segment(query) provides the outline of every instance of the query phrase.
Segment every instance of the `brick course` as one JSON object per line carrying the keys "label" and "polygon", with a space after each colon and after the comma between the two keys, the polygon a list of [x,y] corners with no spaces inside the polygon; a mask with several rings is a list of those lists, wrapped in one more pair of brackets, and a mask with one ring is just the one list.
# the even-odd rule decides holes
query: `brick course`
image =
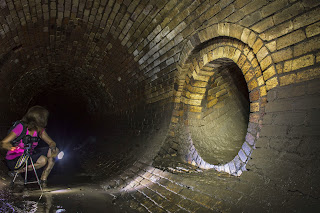
{"label": "brick course", "polygon": [[[117,122],[127,124],[123,131],[140,139],[150,154],[147,165],[152,164],[152,159],[171,159],[188,149],[187,162],[201,169],[214,169],[221,172],[228,172],[240,177],[238,182],[231,177],[218,180],[223,173],[212,173],[213,181],[208,177],[201,179],[204,185],[196,184],[199,173],[187,175],[182,172],[181,176],[164,171],[164,175],[186,178],[180,181],[173,181],[157,174],[158,170],[143,174],[136,180],[133,176],[143,169],[144,163],[133,165],[124,160],[116,164],[111,159],[105,160],[111,171],[106,176],[118,171],[122,164],[128,164],[132,172],[126,172],[136,183],[130,188],[135,192],[129,196],[132,207],[138,211],[150,212],[179,211],[185,212],[228,211],[237,206],[239,211],[254,210],[257,203],[265,211],[278,211],[277,207],[297,211],[302,209],[294,208],[296,199],[313,207],[312,198],[318,198],[315,178],[317,171],[310,172],[319,159],[315,156],[319,148],[314,142],[319,140],[319,66],[320,60],[319,1],[311,0],[296,1],[282,0],[269,1],[261,0],[153,1],[136,0],[114,1],[66,1],[53,2],[0,0],[0,40],[1,100],[0,107],[3,111],[2,122],[9,121],[13,117],[6,113],[11,108],[18,113],[23,113],[30,100],[41,91],[59,89],[68,90],[87,101],[83,104],[95,115],[102,113],[115,115]],[[247,131],[232,159],[220,165],[210,165],[201,156],[201,147],[187,146],[179,125],[186,124],[203,128],[205,116],[214,120],[229,112],[230,98],[234,93],[230,90],[231,80],[220,74],[227,63],[236,64],[242,72],[250,97],[250,112]],[[277,201],[272,194],[278,191],[280,197]],[[167,180],[161,187],[158,178]],[[282,198],[288,198],[287,203],[281,204]],[[124,177],[117,173],[118,177],[125,183]],[[218,193],[208,195],[208,189]],[[163,165],[160,169],[165,170],[169,165]],[[186,163],[184,157],[179,163]],[[227,183],[233,184],[233,190]],[[200,197],[194,198],[193,193]]]}

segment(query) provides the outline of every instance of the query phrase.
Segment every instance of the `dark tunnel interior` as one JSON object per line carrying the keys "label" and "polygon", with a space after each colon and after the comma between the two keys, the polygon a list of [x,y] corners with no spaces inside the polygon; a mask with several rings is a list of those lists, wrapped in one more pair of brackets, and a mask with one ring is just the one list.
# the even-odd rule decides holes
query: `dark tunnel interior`
{"label": "dark tunnel interior", "polygon": [[[117,117],[99,112],[99,109],[105,106],[97,106],[97,110],[93,114],[88,107],[88,100],[81,94],[75,91],[53,90],[47,87],[42,93],[33,97],[29,104],[29,107],[36,105],[42,106],[49,110],[49,117],[48,124],[46,129],[50,137],[57,143],[57,147],[65,153],[63,159],[57,161],[55,166],[52,171],[51,181],[59,183],[66,183],[73,182],[73,184],[84,184],[93,180],[107,181],[111,177],[121,171],[123,165],[119,164],[117,168],[111,172],[99,174],[95,169],[98,164],[103,164],[104,162],[124,160],[125,156],[129,156],[128,150],[122,147],[132,147],[133,140],[127,136],[125,126],[119,126],[119,122]],[[40,141],[39,148],[47,145],[44,141]],[[102,157],[101,161],[97,160],[96,157]],[[82,85],[83,88],[88,85]],[[119,129],[121,127],[124,129]],[[80,176],[83,178],[78,178]]]}
{"label": "dark tunnel interior", "polygon": [[[50,90],[39,95],[31,101],[30,106],[38,105],[43,106],[49,110],[50,114],[47,127],[47,131],[50,137],[57,143],[57,147],[65,153],[64,157],[60,162],[58,161],[53,170],[52,173],[62,173],[65,175],[71,175],[84,170],[81,166],[83,160],[85,160],[85,154],[81,153],[81,150],[86,150],[90,146],[94,147],[97,137],[94,132],[95,124],[92,118],[91,118],[85,105],[85,101],[81,99],[81,94],[72,93],[68,93],[65,91],[58,91],[50,92]],[[47,144],[43,141],[39,146],[44,146]]]}
{"label": "dark tunnel interior", "polygon": [[[320,113],[320,0],[73,0],[46,1],[34,0],[0,0],[0,137],[5,138],[12,122],[20,119],[30,107],[37,105],[47,108],[50,113],[46,131],[64,154],[63,159],[57,160],[43,191],[38,183],[28,185],[24,183],[24,173],[19,174],[17,182],[12,182],[15,171],[9,171],[4,160],[8,147],[0,148],[0,212],[107,212],[174,213],[239,212],[316,212],[320,207],[319,155]],[[42,140],[37,148],[48,146]],[[38,170],[40,175],[45,167]]]}

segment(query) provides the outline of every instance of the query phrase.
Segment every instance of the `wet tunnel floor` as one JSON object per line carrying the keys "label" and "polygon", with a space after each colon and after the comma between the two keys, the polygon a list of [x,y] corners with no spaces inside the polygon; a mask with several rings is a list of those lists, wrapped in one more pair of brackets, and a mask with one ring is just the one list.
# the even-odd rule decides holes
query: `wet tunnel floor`
{"label": "wet tunnel floor", "polygon": [[[20,184],[16,184],[16,188],[11,191],[6,187],[0,190],[0,212],[53,212],[57,213],[64,212],[80,213],[93,212],[102,213],[107,212],[114,213],[149,212],[157,213],[168,212],[195,212],[199,213],[206,212],[314,212],[312,211],[301,211],[306,209],[306,206],[301,207],[296,211],[282,211],[286,208],[294,210],[297,205],[295,200],[300,199],[300,195],[295,194],[289,195],[279,188],[272,188],[268,183],[257,181],[255,175],[249,171],[245,173],[246,180],[223,173],[219,173],[213,170],[196,173],[181,173],[177,174],[165,171],[149,166],[141,166],[146,169],[138,171],[139,175],[135,178],[127,185],[119,191],[118,189],[108,189],[102,188],[88,176],[84,175],[66,176],[59,174],[51,176],[49,186],[41,196],[41,192],[36,184],[24,186],[20,178]],[[312,201],[309,210],[320,206]],[[287,201],[284,205],[283,201]],[[273,201],[272,205],[269,203]]]}
{"label": "wet tunnel floor", "polygon": [[128,206],[122,206],[119,203],[115,204],[113,195],[111,190],[107,191],[101,188],[98,184],[90,183],[90,177],[86,176],[70,177],[55,175],[50,180],[47,187],[41,192],[37,184],[30,184],[24,185],[22,178],[16,183],[15,183],[13,188],[7,187],[0,191],[0,212],[29,212],[49,213],[53,212],[55,213],[66,212],[77,213],[106,212],[136,212]]}

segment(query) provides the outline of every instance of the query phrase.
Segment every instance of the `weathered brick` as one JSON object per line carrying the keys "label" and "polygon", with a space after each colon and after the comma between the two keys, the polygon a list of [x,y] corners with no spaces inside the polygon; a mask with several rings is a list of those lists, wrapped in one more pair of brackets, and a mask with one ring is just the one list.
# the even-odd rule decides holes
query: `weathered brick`
{"label": "weathered brick", "polygon": [[238,61],[241,54],[241,51],[240,50],[236,50],[232,58],[232,60],[236,63]]}
{"label": "weathered brick", "polygon": [[315,69],[310,69],[300,72],[297,73],[297,79],[299,82],[304,81],[311,80],[317,78],[319,78],[320,76],[320,69],[318,68],[313,68]]}
{"label": "weathered brick", "polygon": [[187,210],[191,212],[195,212],[198,209],[199,205],[189,200],[185,199],[181,200],[177,205],[178,205]]}
{"label": "weathered brick", "polygon": [[288,60],[290,61],[285,61],[283,67],[283,72],[291,72],[292,70],[292,60]]}
{"label": "weathered brick", "polygon": [[261,129],[260,128],[258,124],[249,122],[248,127],[248,132],[255,136],[256,136],[257,132]]}
{"label": "weathered brick", "polygon": [[247,71],[251,68],[251,63],[247,60],[246,60],[242,67],[240,67],[244,75],[248,72]]}
{"label": "weathered brick", "polygon": [[264,87],[260,87],[260,93],[261,97],[268,95],[267,94],[266,86],[262,86]]}
{"label": "weathered brick", "polygon": [[227,90],[226,89],[222,89],[222,90],[216,93],[216,97],[218,98],[226,94],[227,92]]}
{"label": "weathered brick", "polygon": [[151,212],[167,213],[165,212],[168,212],[159,206],[153,205],[147,209]]}
{"label": "weathered brick", "polygon": [[254,24],[258,21],[261,20],[261,13],[258,9],[258,11],[256,11],[245,17],[238,23],[242,26],[248,27]]}
{"label": "weathered brick", "polygon": [[278,79],[275,77],[272,78],[266,81],[266,86],[267,90],[269,90],[277,86],[278,86],[279,82],[278,84]]}
{"label": "weathered brick", "polygon": [[242,10],[247,14],[249,14],[255,11],[264,6],[267,2],[268,1],[263,0],[261,1],[254,1],[249,3],[242,8],[240,9]]}
{"label": "weathered brick", "polygon": [[309,40],[303,42],[294,46],[293,53],[293,55],[294,57],[302,55],[313,51],[316,50],[320,49],[320,37],[316,37]]}
{"label": "weathered brick", "polygon": [[228,23],[219,23],[218,26],[218,32],[220,36],[229,36],[230,26],[230,24]]}
{"label": "weathered brick", "polygon": [[273,66],[270,67],[266,70],[263,72],[264,79],[265,81],[269,79],[275,75],[276,73],[275,67]]}
{"label": "weathered brick", "polygon": [[285,136],[287,133],[288,128],[287,126],[271,125],[266,125],[261,129],[260,136],[263,137],[270,137]]}
{"label": "weathered brick", "polygon": [[190,106],[190,107],[189,111],[192,112],[201,112],[202,111],[202,107],[194,106]]}
{"label": "weathered brick", "polygon": [[259,63],[257,59],[255,58],[253,58],[251,62],[252,66],[255,70],[259,69],[260,71]]}
{"label": "weathered brick", "polygon": [[280,11],[280,12],[275,14],[273,17],[274,21],[276,25],[285,21],[292,18],[293,17],[303,12],[304,10],[304,8],[301,2],[297,1],[299,2],[297,2],[289,7],[285,9]]}
{"label": "weathered brick", "polygon": [[248,83],[255,75],[254,71],[251,69],[245,74],[245,79]]}
{"label": "weathered brick", "polygon": [[236,10],[235,12],[230,15],[230,16],[225,19],[225,21],[232,22],[230,23],[235,23],[242,19],[245,15],[245,13],[241,10]]}
{"label": "weathered brick", "polygon": [[251,48],[256,41],[257,37],[257,36],[255,32],[251,31],[251,32],[248,39],[248,44]]}
{"label": "weathered brick", "polygon": [[272,59],[271,56],[267,56],[267,57],[263,59],[260,63],[261,69],[264,70],[269,67],[272,63]]}
{"label": "weathered brick", "polygon": [[244,29],[241,36],[241,41],[245,43],[247,43],[249,38],[249,36],[251,32],[249,29],[245,28]]}
{"label": "weathered brick", "polygon": [[272,52],[276,51],[276,41],[272,41],[268,43],[266,43],[266,46],[270,52]]}
{"label": "weathered brick", "polygon": [[248,133],[247,134],[245,139],[250,145],[254,145],[255,139],[255,138],[252,134]]}
{"label": "weathered brick", "polygon": [[282,125],[299,126],[304,124],[306,117],[306,113],[304,112],[284,112],[274,117],[274,124],[277,125]]}
{"label": "weathered brick", "polygon": [[276,64],[276,70],[278,74],[284,73],[283,72],[283,65],[281,62],[280,64]]}
{"label": "weathered brick", "polygon": [[253,79],[248,83],[248,87],[249,91],[253,90],[254,89],[258,86],[258,84],[256,80],[257,79]]}
{"label": "weathered brick", "polygon": [[288,74],[284,76],[282,76],[279,78],[280,84],[280,86],[283,86],[291,84],[296,82],[297,80],[297,75],[295,74]]}
{"label": "weathered brick", "polygon": [[295,85],[297,86],[293,86],[283,87],[277,91],[277,98],[280,99],[290,98],[295,97],[302,96],[306,94],[306,90],[305,85]]}
{"label": "weathered brick", "polygon": [[278,63],[279,62],[284,61],[293,57],[293,52],[291,48],[286,48],[286,49],[279,51],[276,52],[271,55],[274,62],[274,63]]}
{"label": "weathered brick", "polygon": [[320,134],[320,126],[307,127],[303,126],[298,126],[300,127],[292,127],[292,129],[290,131],[290,135],[295,136],[319,136]]}
{"label": "weathered brick", "polygon": [[293,60],[292,65],[292,70],[296,70],[301,68],[313,65],[315,61],[315,59],[314,55],[307,55],[302,57],[301,57]]}
{"label": "weathered brick", "polygon": [[319,109],[320,107],[320,97],[316,96],[317,97],[304,96],[306,97],[302,97],[296,100],[295,101],[293,104],[294,109],[297,110],[304,110]]}
{"label": "weathered brick", "polygon": [[201,100],[199,100],[189,99],[186,103],[190,105],[199,106],[201,105]]}
{"label": "weathered brick", "polygon": [[234,3],[236,9],[240,9],[241,8],[250,2],[250,0],[236,0]]}
{"label": "weathered brick", "polygon": [[240,55],[238,62],[237,60],[237,65],[241,68],[246,61],[246,55],[245,57],[242,53],[241,56]]}
{"label": "weathered brick", "polygon": [[154,191],[153,191],[146,187],[145,187],[140,190],[140,191],[147,195],[149,197],[158,204],[161,204],[164,199],[164,198],[159,195]]}
{"label": "weathered brick", "polygon": [[194,87],[190,85],[187,86],[187,87],[189,91],[195,93],[199,93],[204,94],[206,90],[205,88]]}
{"label": "weathered brick", "polygon": [[238,155],[240,158],[242,162],[246,162],[247,158],[247,157],[242,149],[241,148],[238,154]]}
{"label": "weathered brick", "polygon": [[243,149],[247,156],[249,156],[251,154],[252,150],[250,146],[245,142],[244,142],[242,147],[242,151]]}
{"label": "weathered brick", "polygon": [[180,193],[180,191],[184,188],[176,184],[169,182],[166,187],[168,189],[171,191],[175,192],[176,193]]}
{"label": "weathered brick", "polygon": [[181,210],[181,208],[171,202],[165,200],[165,201],[162,202],[161,206],[165,209],[170,212],[179,212],[177,211]]}
{"label": "weathered brick", "polygon": [[265,6],[261,9],[262,17],[266,17],[280,10],[289,4],[288,0],[280,0],[272,2],[271,3]]}
{"label": "weathered brick", "polygon": [[316,23],[311,25],[306,28],[306,33],[307,37],[310,37],[320,34],[320,22],[318,22]]}
{"label": "weathered brick", "polygon": [[254,53],[251,51],[250,50],[247,56],[247,58],[251,63],[255,57]]}
{"label": "weathered brick", "polygon": [[230,37],[231,37],[235,38],[239,40],[241,39],[241,35],[243,31],[243,27],[239,25],[233,24],[235,25],[230,25]]}
{"label": "weathered brick", "polygon": [[259,33],[261,33],[270,28],[274,26],[274,23],[272,17],[267,17],[269,18],[264,19],[253,26],[252,27],[253,30]]}
{"label": "weathered brick", "polygon": [[185,189],[181,192],[181,196],[182,195],[188,198],[189,199],[194,200],[196,202],[208,207],[210,207],[209,205],[211,201],[212,198],[210,196],[194,191],[186,189]]}
{"label": "weathered brick", "polygon": [[287,34],[293,31],[293,25],[292,21],[289,21],[282,24],[275,26],[275,27],[268,30],[267,30],[261,34],[261,37],[265,40],[271,40]]}
{"label": "weathered brick", "polygon": [[316,22],[320,20],[320,14],[317,9],[314,9],[301,15],[297,17],[293,20],[294,28],[294,29],[298,29],[305,26]]}
{"label": "weathered brick", "polygon": [[258,112],[260,109],[260,105],[257,101],[256,103],[250,103],[250,112]]}
{"label": "weathered brick", "polygon": [[195,87],[206,87],[207,83],[208,82],[198,81],[194,81],[196,82],[192,82],[191,85]]}
{"label": "weathered brick", "polygon": [[235,8],[233,4],[231,4],[225,8],[224,8],[214,17],[219,21],[221,21],[222,20],[231,14],[235,11]]}
{"label": "weathered brick", "polygon": [[218,100],[216,97],[215,99],[214,99],[209,102],[208,101],[207,108],[210,108],[216,104],[217,104]]}
{"label": "weathered brick", "polygon": [[254,90],[250,92],[249,97],[251,102],[256,101],[260,98],[260,91],[258,90]]}
{"label": "weathered brick", "polygon": [[268,49],[265,47],[264,47],[260,49],[256,56],[257,56],[258,61],[262,61],[269,53]]}
{"label": "weathered brick", "polygon": [[277,40],[277,48],[278,50],[289,46],[299,42],[305,39],[306,37],[305,32],[302,30],[297,30],[287,35],[282,37]]}

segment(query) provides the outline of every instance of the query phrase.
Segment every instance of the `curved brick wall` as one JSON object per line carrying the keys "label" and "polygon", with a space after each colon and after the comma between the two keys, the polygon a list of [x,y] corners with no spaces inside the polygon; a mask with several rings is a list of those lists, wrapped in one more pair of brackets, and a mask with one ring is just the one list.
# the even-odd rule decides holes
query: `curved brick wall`
{"label": "curved brick wall", "polygon": [[193,112],[188,114],[188,124],[193,143],[196,149],[204,160],[213,164],[219,164],[227,163],[235,157],[243,144],[245,136],[246,137],[249,118],[249,99],[248,90],[241,70],[235,65],[231,63],[231,64],[225,66],[221,65],[217,71],[211,76],[206,87],[206,92],[201,102],[201,119],[193,119],[197,118],[197,114]]}
{"label": "curved brick wall", "polygon": [[[126,204],[141,212],[196,212],[243,211],[248,212],[285,211],[312,211],[319,207],[319,143],[319,127],[320,101],[319,97],[320,31],[320,2],[316,0],[256,0],[200,1],[182,0],[158,1],[150,0],[68,1],[22,1],[0,0],[0,81],[1,135],[5,134],[8,123],[21,115],[26,107],[47,91],[63,91],[74,94],[76,100],[84,100],[88,114],[95,118],[102,118],[106,132],[112,132],[119,143],[127,148],[119,155],[99,153],[104,163],[100,170],[105,179],[99,179],[104,188],[118,187],[121,191],[116,202]],[[232,76],[232,71],[227,71],[229,64],[236,65],[242,72],[249,95],[250,110],[248,123],[240,122],[245,128],[242,143],[232,147],[232,153],[223,155],[222,148],[220,160],[212,160],[194,133],[199,123],[206,121],[204,116],[209,110],[213,116],[224,101],[220,93],[208,98],[208,94],[213,95],[212,81],[220,75]],[[101,140],[99,146],[109,146]],[[86,162],[90,165],[95,165],[95,160]]]}

